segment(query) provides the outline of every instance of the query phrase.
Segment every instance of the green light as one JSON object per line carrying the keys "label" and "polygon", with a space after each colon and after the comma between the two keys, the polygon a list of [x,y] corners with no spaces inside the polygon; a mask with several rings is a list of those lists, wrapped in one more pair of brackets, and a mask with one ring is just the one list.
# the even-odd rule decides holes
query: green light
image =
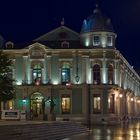
{"label": "green light", "polygon": [[27,101],[28,100],[24,99],[22,101],[25,105]]}

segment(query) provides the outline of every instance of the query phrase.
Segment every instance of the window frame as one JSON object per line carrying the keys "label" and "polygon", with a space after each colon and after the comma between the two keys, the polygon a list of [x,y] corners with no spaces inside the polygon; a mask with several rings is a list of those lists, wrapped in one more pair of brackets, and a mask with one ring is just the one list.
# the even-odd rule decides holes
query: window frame
{"label": "window frame", "polygon": [[[61,68],[61,83],[64,84],[70,83],[71,79],[70,75],[71,77],[70,64],[68,63],[63,63],[62,67]],[[63,75],[63,71],[66,75],[66,76]],[[63,77],[64,77],[64,78],[63,79]]]}
{"label": "window frame", "polygon": [[112,47],[113,45],[113,37],[111,36],[107,36],[107,46]]}
{"label": "window frame", "polygon": [[114,78],[114,69],[112,64],[109,64],[108,67],[108,84],[113,84]]}
{"label": "window frame", "polygon": [[[95,35],[94,37],[93,35],[93,46],[99,46],[100,44],[100,36],[99,35]],[[97,38],[98,38],[98,39],[97,40]]]}
{"label": "window frame", "polygon": [[[68,94],[62,94],[61,97],[61,114],[71,114],[71,96]],[[64,98],[68,99],[69,104],[68,102],[69,105],[66,107],[66,105],[63,109],[63,103],[62,105],[63,101],[63,97]],[[68,107],[68,108],[67,109],[67,107]]]}
{"label": "window frame", "polygon": [[[100,114],[101,112],[101,95],[99,94],[93,94],[93,113],[96,114]],[[95,101],[97,101],[96,103],[95,105]],[[96,107],[98,108],[95,108]]]}
{"label": "window frame", "polygon": [[67,41],[63,41],[61,44],[61,48],[69,48],[69,42]]}
{"label": "window frame", "polygon": [[[35,65],[33,66],[33,69],[32,69],[32,79],[34,83],[38,85],[38,84],[40,84],[42,78],[42,69],[41,66],[38,64],[36,65],[37,67],[35,67]],[[38,74],[35,77],[34,74]],[[41,74],[41,76],[39,76]],[[35,78],[36,77],[36,78]]]}
{"label": "window frame", "polygon": [[[95,64],[93,67],[92,72],[93,70],[93,84],[100,84],[101,80],[101,78],[100,65],[99,64]],[[98,66],[98,67],[97,68],[97,66]]]}

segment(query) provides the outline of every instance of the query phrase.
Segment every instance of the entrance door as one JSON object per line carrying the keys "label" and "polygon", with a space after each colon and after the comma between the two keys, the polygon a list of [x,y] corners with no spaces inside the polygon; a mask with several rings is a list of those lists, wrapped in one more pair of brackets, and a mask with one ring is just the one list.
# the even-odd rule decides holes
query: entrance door
{"label": "entrance door", "polygon": [[39,93],[38,92],[34,93],[31,97],[31,115],[32,119],[42,119],[43,117],[43,111],[42,104],[42,100],[44,97]]}

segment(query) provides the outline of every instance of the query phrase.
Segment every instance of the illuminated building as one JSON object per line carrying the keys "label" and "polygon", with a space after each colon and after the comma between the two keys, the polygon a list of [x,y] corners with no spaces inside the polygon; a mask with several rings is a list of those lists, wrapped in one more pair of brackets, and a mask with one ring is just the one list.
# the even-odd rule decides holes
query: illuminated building
{"label": "illuminated building", "polygon": [[[125,115],[132,117],[140,115],[140,78],[133,68],[116,48],[115,43],[117,35],[114,31],[111,21],[108,17],[104,16],[97,6],[92,15],[85,19],[80,33],[75,32],[62,24],[61,26],[47,33],[27,44],[23,45],[17,45],[7,41],[4,51],[4,53],[8,54],[13,61],[14,65],[13,70],[13,76],[16,80],[16,99],[7,104],[7,109],[13,109],[26,110],[28,120],[30,117],[30,111],[33,110],[33,119],[42,119],[43,114],[42,103],[43,99],[47,99],[51,97],[54,101],[56,105],[55,107],[56,119],[61,120],[65,119],[82,121],[86,122],[88,115],[88,94],[90,99],[90,103],[91,122],[99,122],[103,120],[109,121],[113,119],[117,120],[121,117]],[[45,113],[49,115],[49,102],[45,101]]]}

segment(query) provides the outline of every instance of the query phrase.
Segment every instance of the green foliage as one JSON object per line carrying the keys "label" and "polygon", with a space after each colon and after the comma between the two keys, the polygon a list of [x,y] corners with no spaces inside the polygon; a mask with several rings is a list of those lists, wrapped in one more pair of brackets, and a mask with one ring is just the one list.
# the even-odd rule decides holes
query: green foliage
{"label": "green foliage", "polygon": [[12,60],[7,57],[9,56],[5,55],[1,50],[0,52],[0,100],[2,101],[6,101],[12,99],[14,96],[15,89],[13,84],[14,80],[13,78],[12,80]]}

